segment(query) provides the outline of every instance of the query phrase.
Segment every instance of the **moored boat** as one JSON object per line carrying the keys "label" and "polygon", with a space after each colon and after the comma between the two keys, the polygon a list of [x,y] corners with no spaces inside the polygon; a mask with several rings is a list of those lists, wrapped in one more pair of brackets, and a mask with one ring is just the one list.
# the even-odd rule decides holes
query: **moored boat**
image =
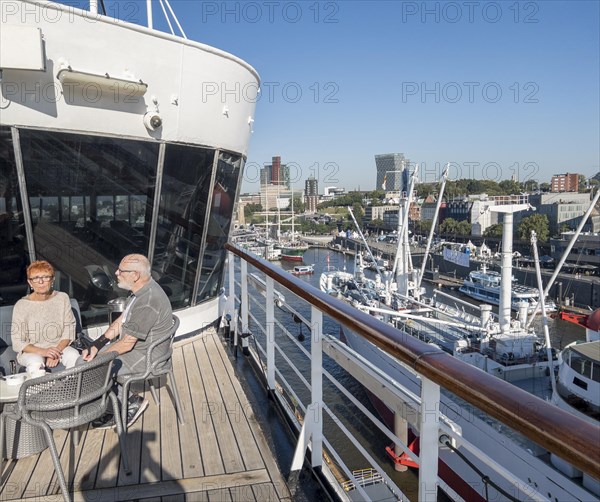
{"label": "moored boat", "polygon": [[[460,292],[474,299],[495,305],[500,305],[501,287],[501,274],[495,271],[488,270],[485,262],[480,270],[471,271],[459,289]],[[539,298],[539,290],[519,284],[513,277],[510,287],[511,293],[511,309],[517,312],[521,309],[522,304],[527,305],[527,313],[531,314],[535,311]],[[551,312],[556,311],[556,306],[553,301],[546,299],[546,311]]]}
{"label": "moored boat", "polygon": [[314,272],[314,265],[297,265],[299,266],[294,266],[294,267],[291,271],[292,274],[297,275],[306,275],[313,274]]}
{"label": "moored boat", "polygon": [[281,250],[281,260],[286,261],[302,261],[304,254],[308,249],[308,245],[301,242],[295,241],[288,241],[290,242],[281,241],[276,247]]}

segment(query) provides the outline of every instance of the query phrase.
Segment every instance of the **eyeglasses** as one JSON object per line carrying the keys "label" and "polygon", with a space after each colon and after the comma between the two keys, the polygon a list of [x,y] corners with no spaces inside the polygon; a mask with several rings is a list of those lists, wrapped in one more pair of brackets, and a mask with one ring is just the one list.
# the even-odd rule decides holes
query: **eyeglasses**
{"label": "eyeglasses", "polygon": [[118,274],[134,272],[138,272],[137,271],[133,270],[126,270],[118,268],[117,269],[115,273]]}
{"label": "eyeglasses", "polygon": [[35,282],[47,282],[51,281],[54,277],[52,276],[37,276],[29,278],[30,281]]}

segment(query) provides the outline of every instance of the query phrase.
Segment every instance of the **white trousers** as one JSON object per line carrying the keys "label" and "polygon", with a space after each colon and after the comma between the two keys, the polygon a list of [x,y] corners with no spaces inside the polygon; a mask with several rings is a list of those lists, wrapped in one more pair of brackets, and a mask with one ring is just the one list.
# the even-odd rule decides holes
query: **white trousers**
{"label": "white trousers", "polygon": [[[45,367],[45,358],[39,354],[31,353],[22,353],[17,356],[17,360],[19,364],[26,367],[27,372],[35,371]],[[67,346],[63,351],[60,362],[67,369],[74,367],[80,355],[78,351],[72,347]]]}

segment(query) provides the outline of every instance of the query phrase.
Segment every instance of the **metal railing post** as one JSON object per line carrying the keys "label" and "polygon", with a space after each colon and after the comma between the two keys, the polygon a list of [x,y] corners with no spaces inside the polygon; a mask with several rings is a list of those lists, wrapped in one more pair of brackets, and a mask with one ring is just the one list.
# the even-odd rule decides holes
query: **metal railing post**
{"label": "metal railing post", "polygon": [[248,278],[248,264],[246,260],[241,260],[241,275],[240,273],[241,281],[241,321],[242,347],[245,354],[248,352],[248,346],[249,342],[247,336],[242,336],[249,333],[249,310],[248,287],[247,276]]}
{"label": "metal railing post", "polygon": [[227,253],[228,259],[228,284],[229,294],[226,309],[227,313],[232,315],[235,308],[235,255],[230,252]]}
{"label": "metal railing post", "polygon": [[307,406],[305,415],[292,462],[291,471],[299,471],[302,467],[306,449],[311,442],[311,467],[322,467],[322,446],[323,440],[322,415],[323,409],[322,392],[322,379],[323,375],[322,362],[322,311],[311,305],[311,403]]}
{"label": "metal railing post", "polygon": [[274,303],[274,282],[273,278],[266,276],[266,341],[267,363],[267,389],[273,391],[275,388],[275,326]]}
{"label": "metal railing post", "polygon": [[323,407],[323,388],[322,345],[322,329],[323,317],[322,312],[315,307],[311,305],[311,398],[312,402],[308,409],[305,419],[313,421],[312,430],[312,449],[311,462],[313,467],[320,467],[322,463],[323,423],[322,417]]}
{"label": "metal railing post", "polygon": [[440,387],[432,381],[422,375],[421,382],[420,436],[419,473],[419,500],[437,502],[438,456],[439,449],[438,442],[439,420]]}

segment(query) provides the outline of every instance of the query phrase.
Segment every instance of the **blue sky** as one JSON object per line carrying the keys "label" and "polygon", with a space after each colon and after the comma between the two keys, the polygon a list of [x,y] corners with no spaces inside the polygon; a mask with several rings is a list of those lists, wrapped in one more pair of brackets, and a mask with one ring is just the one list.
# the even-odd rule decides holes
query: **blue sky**
{"label": "blue sky", "polygon": [[591,176],[600,171],[599,34],[599,1],[478,2],[326,1],[259,1],[225,2],[170,0],[189,38],[229,51],[257,68],[263,82],[262,98],[258,102],[243,191],[258,191],[255,166],[269,163],[274,154],[297,167],[294,185],[301,188],[310,173],[319,178],[320,192],[326,184],[366,190],[375,188],[375,154],[402,152],[413,162],[422,163],[423,181],[434,181],[444,163],[453,161],[452,178],[509,179],[514,173],[519,180],[534,179],[547,182],[554,173],[576,172]]}

